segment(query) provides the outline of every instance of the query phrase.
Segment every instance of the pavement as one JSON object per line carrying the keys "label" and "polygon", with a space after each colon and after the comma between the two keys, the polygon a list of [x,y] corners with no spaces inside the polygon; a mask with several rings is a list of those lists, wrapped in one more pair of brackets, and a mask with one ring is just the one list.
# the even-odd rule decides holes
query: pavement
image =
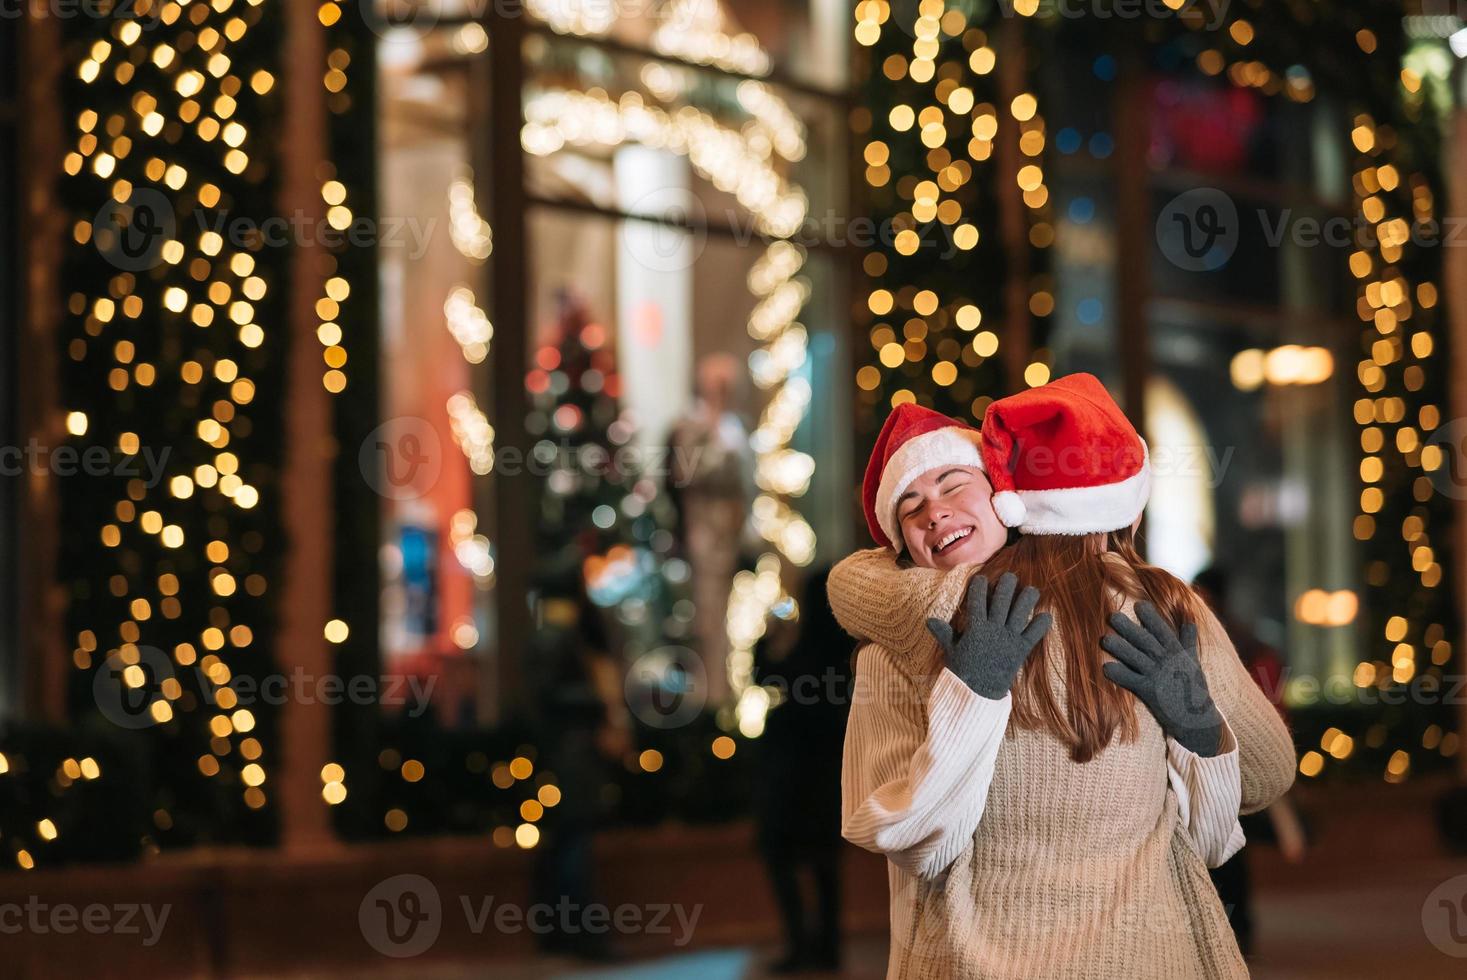
{"label": "pavement", "polygon": [[[1462,980],[1467,977],[1467,857],[1451,854],[1441,845],[1432,821],[1432,803],[1442,784],[1421,787],[1388,788],[1378,785],[1324,788],[1303,786],[1295,797],[1311,828],[1311,849],[1302,864],[1288,865],[1263,844],[1249,848],[1255,883],[1256,954],[1249,965],[1257,980]],[[555,957],[471,964],[412,962],[385,964],[377,971],[351,970],[351,977],[375,980],[463,980],[482,977],[497,980],[752,980],[775,976],[768,969],[778,952],[768,944],[736,944],[596,968]],[[843,947],[844,969],[838,974],[799,974],[812,980],[875,980],[884,977],[887,947],[884,934],[849,935]]]}

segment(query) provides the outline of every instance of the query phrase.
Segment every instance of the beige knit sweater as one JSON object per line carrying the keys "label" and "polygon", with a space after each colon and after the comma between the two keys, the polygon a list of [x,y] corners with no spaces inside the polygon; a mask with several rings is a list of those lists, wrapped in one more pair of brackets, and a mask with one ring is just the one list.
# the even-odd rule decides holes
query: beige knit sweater
{"label": "beige knit sweater", "polygon": [[[1206,870],[1241,845],[1234,814],[1218,820],[1217,806],[1252,812],[1284,793],[1294,777],[1294,750],[1283,723],[1242,666],[1221,625],[1208,613],[1199,624],[1201,663],[1228,729],[1220,758],[1201,761],[1166,738],[1144,707],[1138,706],[1139,739],[1114,743],[1087,764],[1072,763],[1063,744],[1046,732],[1006,730],[1010,702],[981,699],[941,665],[940,652],[923,625],[928,615],[952,619],[975,565],[944,572],[928,569],[898,570],[889,550],[857,553],[836,566],[828,583],[832,609],[846,630],[870,642],[861,648],[843,771],[843,831],[850,840],[889,857],[892,941],[888,980],[1056,978],[1234,978],[1248,975]],[[1051,656],[1051,685],[1064,698],[1060,658]],[[1063,624],[1057,624],[1045,642],[1055,644]]]}

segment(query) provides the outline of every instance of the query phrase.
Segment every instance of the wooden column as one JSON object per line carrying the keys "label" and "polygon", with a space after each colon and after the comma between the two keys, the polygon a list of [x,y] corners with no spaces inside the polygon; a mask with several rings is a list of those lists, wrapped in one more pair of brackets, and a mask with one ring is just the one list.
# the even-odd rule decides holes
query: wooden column
{"label": "wooden column", "polygon": [[[1145,435],[1145,392],[1151,369],[1150,338],[1147,317],[1150,265],[1154,242],[1148,163],[1150,96],[1146,83],[1143,41],[1137,32],[1126,32],[1112,109],[1116,132],[1114,175],[1117,205],[1116,308],[1116,340],[1122,387],[1120,403],[1138,431]],[[1147,554],[1144,513],[1137,536],[1143,554]]]}
{"label": "wooden column", "polygon": [[1150,103],[1140,37],[1128,40],[1120,58],[1120,70],[1112,106],[1116,132],[1114,182],[1117,204],[1116,314],[1118,359],[1122,375],[1122,406],[1138,429],[1144,428],[1146,383],[1152,370],[1146,312],[1149,295],[1149,273],[1154,244],[1153,220],[1149,191],[1149,168],[1147,160]]}
{"label": "wooden column", "polygon": [[[522,461],[528,456],[529,440],[525,425],[528,409],[524,380],[528,364],[529,292],[528,242],[525,209],[524,163],[521,149],[524,23],[517,10],[500,11],[496,4],[486,27],[489,35],[489,173],[479,175],[479,188],[485,189],[494,241],[491,269],[490,310],[495,329],[492,369],[491,421],[496,433],[496,452],[517,451]],[[512,712],[521,697],[520,662],[531,634],[531,617],[526,598],[534,560],[534,503],[532,479],[522,465],[514,476],[494,476],[494,531],[497,557],[495,593],[497,628],[492,675],[495,716],[484,720],[493,722]]]}
{"label": "wooden column", "polygon": [[[281,483],[284,544],[283,581],[276,586],[281,601],[276,668],[287,673],[298,668],[311,677],[322,678],[333,670],[332,653],[323,635],[324,624],[334,616],[332,583],[333,405],[323,385],[315,303],[324,294],[323,253],[316,244],[294,248],[288,310],[283,470]],[[284,113],[280,165],[280,214],[305,217],[315,228],[324,217],[318,169],[326,157],[326,115],[322,79],[326,43],[313,4],[291,3],[278,8],[286,20],[285,55],[282,62]],[[280,804],[282,848],[296,852],[317,849],[333,840],[327,807],[321,796],[320,770],[329,760],[332,709],[315,699],[309,705],[288,700],[281,713],[278,736],[282,747],[276,790]],[[376,623],[350,623],[354,629],[376,629]]]}
{"label": "wooden column", "polygon": [[[14,348],[17,366],[16,433],[23,446],[33,439],[41,446],[57,447],[68,439],[64,429],[64,406],[59,405],[57,332],[66,298],[59,277],[68,216],[56,201],[56,185],[62,171],[62,124],[55,107],[62,57],[59,23],[43,6],[27,5],[20,41],[20,154],[22,235],[21,325]],[[25,611],[18,619],[22,717],[51,724],[65,724],[66,691],[71,662],[63,626],[67,599],[64,585],[56,581],[59,540],[59,508],[54,476],[48,473],[29,473],[17,480],[18,584],[15,609]]]}

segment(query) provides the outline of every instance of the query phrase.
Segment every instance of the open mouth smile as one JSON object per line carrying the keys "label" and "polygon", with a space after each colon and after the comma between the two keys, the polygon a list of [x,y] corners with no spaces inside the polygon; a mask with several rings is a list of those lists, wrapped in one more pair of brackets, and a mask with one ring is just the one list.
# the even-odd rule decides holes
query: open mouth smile
{"label": "open mouth smile", "polygon": [[974,530],[974,526],[967,526],[951,532],[943,537],[932,550],[935,555],[940,555],[971,535]]}

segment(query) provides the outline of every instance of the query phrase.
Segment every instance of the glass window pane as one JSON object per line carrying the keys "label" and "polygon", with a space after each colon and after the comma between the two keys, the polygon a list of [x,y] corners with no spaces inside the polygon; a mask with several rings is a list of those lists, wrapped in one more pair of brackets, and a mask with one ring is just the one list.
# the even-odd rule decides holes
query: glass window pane
{"label": "glass window pane", "polygon": [[427,31],[410,46],[382,45],[380,133],[381,418],[375,446],[378,485],[383,511],[381,642],[385,672],[437,678],[433,707],[448,724],[475,717],[481,651],[491,639],[488,592],[493,579],[490,542],[479,522],[490,462],[484,437],[487,359],[492,341],[487,313],[487,227],[479,216],[470,140],[473,99],[465,52],[454,49],[455,28]]}
{"label": "glass window pane", "polygon": [[458,24],[490,14],[496,9],[511,17],[526,9],[534,20],[558,34],[606,39],[686,62],[757,77],[785,77],[831,92],[839,92],[849,83],[850,6],[843,0],[530,0],[493,9],[488,0],[373,0],[374,26],[385,35],[396,24],[400,35],[421,33],[444,23]]}
{"label": "glass window pane", "polygon": [[[693,220],[743,229],[747,238],[756,233],[791,234],[807,217],[844,212],[845,165],[840,156],[845,113],[832,111],[829,102],[775,85],[642,58],[573,39],[533,36],[526,40],[525,144],[529,191],[536,196],[581,201],[604,208],[661,215],[674,188],[686,187],[693,193],[686,206]],[[642,199],[617,194],[611,164],[618,146],[637,144],[674,147],[686,161],[679,174],[669,171],[667,192],[651,187]],[[751,221],[750,205],[759,217]]]}
{"label": "glass window pane", "polygon": [[[816,252],[803,255],[795,282],[808,294],[782,350],[755,339],[771,250],[724,235],[543,205],[530,211],[532,292],[529,384],[532,406],[528,427],[539,448],[565,475],[550,474],[542,500],[541,523],[561,530],[546,536],[578,555],[593,535],[593,553],[609,555],[630,536],[650,568],[682,555],[690,562],[688,590],[696,613],[691,624],[663,623],[663,636],[692,631],[687,645],[703,650],[714,704],[723,688],[727,596],[740,560],[780,546],[761,538],[760,506],[750,506],[760,491],[815,479],[795,456],[765,452],[757,435],[772,396],[783,387],[801,395],[788,448],[809,455],[822,488],[835,495],[849,478],[848,447],[822,433],[810,415],[814,405],[826,417],[845,410],[846,345],[839,315],[844,284],[837,258]],[[839,513],[800,514],[809,492],[789,501],[797,523],[813,526],[821,555],[846,546],[850,531]],[[618,629],[628,631],[644,605],[587,574],[587,589]],[[589,443],[615,456],[622,448],[633,476],[597,468],[604,455],[580,458]],[[637,170],[653,181],[668,162],[639,154]],[[774,255],[798,259],[795,249],[776,245]],[[563,533],[584,525],[580,541]],[[799,548],[783,540],[788,554]],[[673,512],[651,513],[667,504]]]}

